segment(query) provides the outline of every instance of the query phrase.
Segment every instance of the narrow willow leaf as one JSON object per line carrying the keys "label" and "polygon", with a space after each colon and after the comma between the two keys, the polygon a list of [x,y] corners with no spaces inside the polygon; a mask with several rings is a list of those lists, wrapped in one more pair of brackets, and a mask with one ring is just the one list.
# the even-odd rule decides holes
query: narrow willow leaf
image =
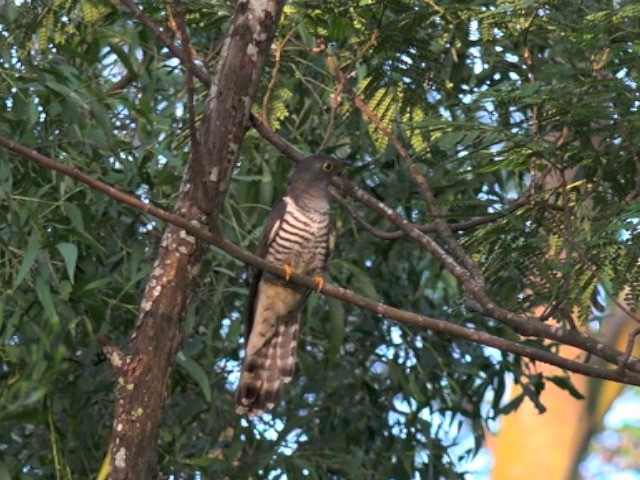
{"label": "narrow willow leaf", "polygon": [[185,356],[183,352],[179,352],[177,356],[177,364],[181,367],[194,379],[200,388],[207,402],[210,402],[212,397],[210,383],[205,371],[199,364],[192,359]]}
{"label": "narrow willow leaf", "polygon": [[36,294],[40,302],[44,309],[47,316],[55,327],[59,324],[60,321],[55,309],[53,298],[51,291],[50,284],[42,276],[38,276],[35,283],[36,289]]}
{"label": "narrow willow leaf", "polygon": [[57,249],[59,250],[63,257],[66,269],[70,280],[73,285],[74,279],[78,255],[78,250],[76,245],[66,242],[61,242],[56,245]]}
{"label": "narrow willow leaf", "polygon": [[34,230],[29,238],[22,263],[13,282],[13,289],[15,290],[22,282],[30,270],[36,258],[38,252],[41,246],[40,234]]}
{"label": "narrow willow leaf", "polygon": [[345,312],[344,307],[341,302],[333,298],[326,298],[329,309],[329,315],[330,321],[328,327],[329,347],[327,353],[330,364],[334,362],[339,352],[345,336]]}

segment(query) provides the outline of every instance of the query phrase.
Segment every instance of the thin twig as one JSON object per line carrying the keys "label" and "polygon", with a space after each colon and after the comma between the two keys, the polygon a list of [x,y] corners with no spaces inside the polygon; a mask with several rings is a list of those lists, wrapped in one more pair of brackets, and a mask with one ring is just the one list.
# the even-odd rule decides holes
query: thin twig
{"label": "thin twig", "polygon": [[333,132],[336,113],[339,106],[341,102],[342,95],[345,85],[344,81],[339,81],[336,87],[335,91],[332,92],[330,96],[330,108],[329,119],[327,127],[324,134],[322,142],[318,148],[318,152],[322,152],[326,146],[327,143]]}
{"label": "thin twig", "polygon": [[[405,235],[415,240],[424,248],[442,261],[443,265],[464,285],[481,308],[480,312],[503,322],[519,333],[532,336],[538,336],[582,348],[589,353],[617,365],[617,361],[612,360],[617,357],[613,348],[602,348],[602,343],[591,337],[582,338],[582,332],[574,331],[564,332],[559,328],[545,325],[537,319],[533,319],[521,314],[517,314],[501,308],[488,298],[485,292],[472,280],[467,272],[454,262],[450,258],[436,243],[390,208],[344,178],[335,178],[332,183],[340,190],[355,200],[361,203],[396,226]],[[259,133],[283,153],[297,163],[305,156],[276,134],[268,129],[258,118],[252,116],[252,123]]]}
{"label": "thin twig", "polygon": [[186,72],[187,107],[189,122],[189,131],[191,144],[195,152],[199,151],[194,99],[195,95],[194,92],[193,71],[195,67],[193,60],[192,48],[186,24],[184,9],[180,0],[173,0],[175,12],[175,22],[177,26],[179,37],[183,47],[183,52],[187,67]]}
{"label": "thin twig", "polygon": [[271,127],[269,120],[269,101],[277,83],[281,62],[282,51],[290,36],[290,33],[282,42],[274,43],[275,47],[274,56],[274,66],[271,74],[271,78],[268,84],[262,103],[262,116],[263,120],[270,129]]}
{"label": "thin twig", "polygon": [[168,8],[169,19],[167,23],[168,28],[172,30],[175,35],[180,41],[181,43],[185,42],[188,47],[188,51],[186,53],[189,57],[198,59],[201,63],[205,64],[205,59],[198,53],[196,49],[191,43],[187,34],[185,13],[182,4],[174,1],[174,8],[178,17],[180,18],[176,19],[173,15],[172,10]]}
{"label": "thin twig", "polygon": [[[494,222],[532,203],[528,196],[517,200],[507,207],[501,212],[473,218],[468,220],[450,224],[450,228],[454,231],[467,231],[486,224]],[[395,240],[408,236],[401,230],[386,231],[373,226],[366,220],[340,195],[332,192],[332,196],[347,212],[355,221],[373,235],[384,240]],[[423,233],[437,232],[437,227],[432,223],[422,225],[410,224]]]}
{"label": "thin twig", "polygon": [[121,78],[114,83],[106,90],[106,94],[110,96],[114,95],[118,92],[122,90],[127,86],[135,79],[136,75],[130,71],[127,71]]}
{"label": "thin twig", "polygon": [[619,371],[624,371],[626,365],[628,361],[631,357],[637,336],[640,335],[640,327],[637,327],[629,333],[628,338],[626,349],[621,359],[618,367]]}
{"label": "thin twig", "polygon": [[406,236],[404,232],[397,230],[389,232],[379,229],[370,224],[356,212],[356,210],[339,194],[333,191],[332,190],[331,195],[346,211],[349,215],[353,219],[366,230],[373,235],[384,240],[395,240]]}
{"label": "thin twig", "polygon": [[282,153],[289,158],[296,164],[304,159],[305,155],[274,132],[268,128],[262,119],[255,115],[251,114],[250,119],[252,125],[260,135],[268,141]]}

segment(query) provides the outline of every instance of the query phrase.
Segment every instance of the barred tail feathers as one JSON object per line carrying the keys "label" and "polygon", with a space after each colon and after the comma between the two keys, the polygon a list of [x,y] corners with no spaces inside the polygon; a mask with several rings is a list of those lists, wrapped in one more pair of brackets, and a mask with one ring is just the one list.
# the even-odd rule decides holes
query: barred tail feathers
{"label": "barred tail feathers", "polygon": [[291,381],[295,370],[297,343],[299,328],[299,314],[293,320],[286,322],[279,322],[272,336],[266,339],[260,348],[252,353],[248,351],[244,360],[242,372],[236,394],[236,412],[252,417],[272,408],[276,404],[283,384]]}

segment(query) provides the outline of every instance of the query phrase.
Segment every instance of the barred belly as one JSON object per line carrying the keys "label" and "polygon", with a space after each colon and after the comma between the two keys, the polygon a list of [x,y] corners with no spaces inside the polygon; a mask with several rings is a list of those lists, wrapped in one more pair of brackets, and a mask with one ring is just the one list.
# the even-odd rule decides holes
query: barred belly
{"label": "barred belly", "polygon": [[289,198],[285,196],[286,209],[279,226],[275,230],[266,259],[279,264],[288,264],[295,273],[312,274],[322,269],[327,255],[330,218],[328,204],[322,210],[306,209],[296,205]]}

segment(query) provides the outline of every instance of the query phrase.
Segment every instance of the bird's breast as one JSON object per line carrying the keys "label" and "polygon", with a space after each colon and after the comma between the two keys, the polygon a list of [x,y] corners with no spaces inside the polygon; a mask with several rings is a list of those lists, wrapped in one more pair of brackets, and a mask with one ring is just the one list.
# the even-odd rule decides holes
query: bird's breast
{"label": "bird's breast", "polygon": [[276,263],[289,264],[296,273],[308,273],[323,267],[327,252],[327,248],[330,225],[330,215],[328,210],[303,209],[297,205],[289,198],[285,198],[286,208],[278,229],[268,250],[266,258]]}

